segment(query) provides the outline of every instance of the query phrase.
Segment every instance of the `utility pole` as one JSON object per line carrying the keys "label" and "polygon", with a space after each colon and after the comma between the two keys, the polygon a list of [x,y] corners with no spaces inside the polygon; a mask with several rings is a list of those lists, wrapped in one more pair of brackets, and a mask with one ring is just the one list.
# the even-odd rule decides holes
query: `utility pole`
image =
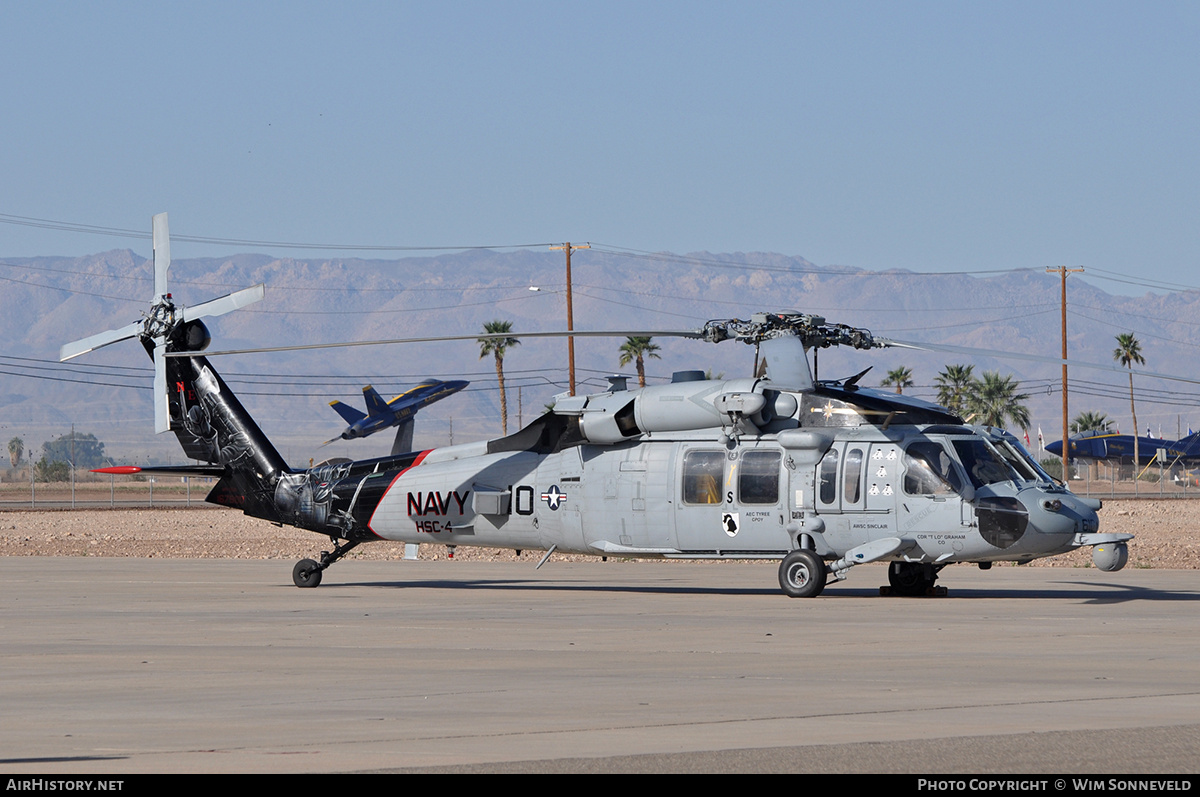
{"label": "utility pole", "polygon": [[[582,249],[591,249],[589,244],[572,246],[571,242],[565,242],[562,246],[550,246],[550,250],[564,250],[566,257],[566,293],[567,315],[567,332],[573,332],[572,278],[571,273],[571,254],[573,250]],[[574,336],[568,336],[569,370],[569,395],[574,396],[576,391],[574,346]]]}
{"label": "utility pole", "polygon": [[1061,323],[1062,337],[1061,341],[1062,375],[1062,455],[1063,480],[1065,484],[1069,478],[1069,446],[1068,442],[1069,436],[1068,387],[1067,344],[1066,285],[1067,275],[1071,273],[1080,273],[1084,271],[1083,267],[1074,268],[1060,267],[1046,268],[1047,273],[1059,273],[1061,278]]}

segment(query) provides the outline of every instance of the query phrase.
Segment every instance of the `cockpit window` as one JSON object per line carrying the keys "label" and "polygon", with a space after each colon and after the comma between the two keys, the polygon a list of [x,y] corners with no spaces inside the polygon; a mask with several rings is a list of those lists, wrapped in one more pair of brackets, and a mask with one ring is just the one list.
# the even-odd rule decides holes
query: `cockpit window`
{"label": "cockpit window", "polygon": [[820,465],[818,484],[818,494],[821,504],[833,504],[837,498],[836,482],[839,456],[837,449],[830,449],[823,458]]}
{"label": "cockpit window", "polygon": [[1039,481],[1040,477],[1027,461],[1020,456],[1008,442],[1001,440],[993,441],[993,446],[1022,480],[1031,481]]}
{"label": "cockpit window", "polygon": [[905,449],[904,464],[905,470],[903,484],[904,492],[911,495],[934,495],[955,493],[961,490],[962,486],[961,478],[948,452],[940,444],[930,441],[912,443]]}
{"label": "cockpit window", "polygon": [[993,483],[1022,481],[1020,477],[998,452],[984,440],[977,438],[963,440],[957,439],[953,441],[954,448],[963,464],[973,485],[977,488]]}
{"label": "cockpit window", "polygon": [[1029,451],[1016,439],[1006,435],[1003,439],[994,441],[995,446],[1015,470],[1024,478],[1030,481],[1052,483],[1056,481],[1037,462]]}

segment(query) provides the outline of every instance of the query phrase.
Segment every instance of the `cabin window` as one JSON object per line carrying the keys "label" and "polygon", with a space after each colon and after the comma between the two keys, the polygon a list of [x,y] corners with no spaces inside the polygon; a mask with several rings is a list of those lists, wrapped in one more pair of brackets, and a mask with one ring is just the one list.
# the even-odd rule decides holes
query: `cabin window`
{"label": "cabin window", "polygon": [[835,504],[837,497],[836,484],[839,457],[837,449],[830,449],[823,458],[820,465],[819,476],[818,494],[820,503],[825,504]]}
{"label": "cabin window", "polygon": [[857,504],[860,499],[862,466],[864,457],[863,449],[854,448],[847,451],[844,468],[844,501],[848,504]]}
{"label": "cabin window", "polygon": [[779,500],[779,489],[781,454],[777,451],[748,451],[742,457],[738,480],[738,495],[740,504],[776,504]]}
{"label": "cabin window", "polygon": [[903,484],[904,492],[910,495],[938,495],[955,493],[961,489],[961,480],[949,454],[941,445],[933,442],[916,442],[906,448],[904,458],[905,472]]}
{"label": "cabin window", "polygon": [[685,454],[683,468],[683,501],[689,504],[721,504],[725,454],[721,452],[703,451],[690,451]]}

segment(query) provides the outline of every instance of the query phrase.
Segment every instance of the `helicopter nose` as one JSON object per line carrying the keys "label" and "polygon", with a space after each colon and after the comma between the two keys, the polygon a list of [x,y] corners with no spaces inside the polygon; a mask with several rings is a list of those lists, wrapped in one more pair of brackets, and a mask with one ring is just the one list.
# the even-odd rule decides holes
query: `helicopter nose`
{"label": "helicopter nose", "polygon": [[1037,530],[1044,534],[1055,534],[1070,535],[1093,532],[1098,529],[1098,518],[1094,510],[1068,495],[1054,494],[1050,495],[1040,494],[1025,502]]}
{"label": "helicopter nose", "polygon": [[1096,509],[1079,499],[1069,498],[1064,503],[1064,509],[1069,509],[1075,520],[1075,533],[1096,533],[1099,529],[1099,519]]}
{"label": "helicopter nose", "polygon": [[1023,537],[1030,524],[1030,513],[1028,508],[1020,499],[1009,496],[981,496],[976,502],[976,514],[980,534],[984,540],[995,547],[1004,549],[1012,546]]}

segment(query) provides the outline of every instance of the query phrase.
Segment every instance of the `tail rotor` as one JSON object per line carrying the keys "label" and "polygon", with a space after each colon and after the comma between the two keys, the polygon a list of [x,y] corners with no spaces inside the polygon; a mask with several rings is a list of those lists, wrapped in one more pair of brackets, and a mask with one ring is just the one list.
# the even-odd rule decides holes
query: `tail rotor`
{"label": "tail rotor", "polygon": [[[261,300],[264,295],[264,286],[260,284],[189,308],[176,305],[169,290],[167,275],[171,262],[167,213],[154,215],[152,222],[153,237],[154,293],[149,312],[143,313],[143,319],[120,328],[106,331],[64,345],[60,351],[60,361],[65,361],[110,344],[133,338],[139,338],[151,354],[154,364],[154,409],[156,433],[170,431],[170,422],[165,355],[169,348],[201,350],[207,344],[208,334],[188,335],[185,326],[202,318],[219,316]],[[184,331],[180,340],[176,341],[176,332]]]}

